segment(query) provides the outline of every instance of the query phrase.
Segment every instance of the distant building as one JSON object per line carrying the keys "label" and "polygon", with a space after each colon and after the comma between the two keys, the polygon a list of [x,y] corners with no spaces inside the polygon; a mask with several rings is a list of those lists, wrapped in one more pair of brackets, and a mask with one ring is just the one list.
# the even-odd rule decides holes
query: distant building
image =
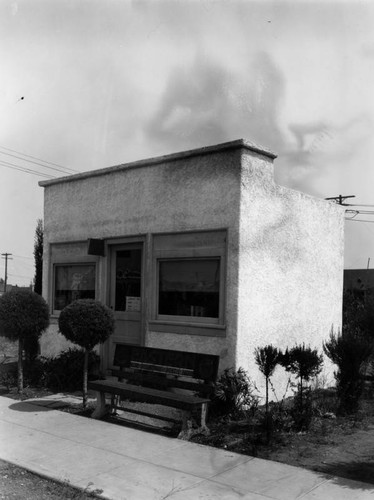
{"label": "distant building", "polygon": [[345,269],[344,272],[344,291],[349,291],[363,295],[368,292],[374,295],[374,269]]}
{"label": "distant building", "polygon": [[[28,290],[32,290],[32,285],[31,285],[27,287],[21,287],[17,285],[7,284],[6,286],[6,290],[7,292],[12,291],[14,291],[19,290],[17,291],[23,290],[21,291]],[[5,284],[3,280],[0,280],[0,296],[4,294],[5,290]]]}
{"label": "distant building", "polygon": [[57,319],[61,310],[76,298],[96,298],[114,309],[117,329],[101,350],[103,368],[112,367],[114,348],[117,343],[128,343],[220,355],[220,368],[244,367],[261,386],[261,377],[254,361],[253,349],[270,343],[281,348],[304,342],[320,349],[332,326],[337,330],[341,327],[343,280],[344,207],[277,185],[274,181],[273,153],[244,139],[231,142],[41,182],[45,190],[44,216],[43,294],[50,306],[52,319],[50,328],[41,339],[42,354],[53,355],[69,345],[58,331]]}

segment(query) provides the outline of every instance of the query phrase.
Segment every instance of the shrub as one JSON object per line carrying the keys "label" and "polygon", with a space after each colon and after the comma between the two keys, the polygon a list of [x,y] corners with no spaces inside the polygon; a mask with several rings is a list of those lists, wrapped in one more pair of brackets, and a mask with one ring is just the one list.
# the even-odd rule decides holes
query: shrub
{"label": "shrub", "polygon": [[59,328],[61,333],[70,341],[81,346],[84,350],[83,377],[83,407],[86,408],[87,398],[88,361],[89,353],[98,343],[102,343],[114,332],[114,318],[113,311],[106,306],[99,302],[91,299],[82,299],[73,302],[62,310],[59,317]]}
{"label": "shrub", "polygon": [[312,378],[317,376],[322,370],[323,359],[322,355],[319,355],[317,349],[313,349],[309,346],[302,344],[286,350],[282,357],[280,362],[287,372],[289,372],[298,377],[298,381],[297,390],[294,397],[293,405],[291,409],[291,414],[294,421],[295,430],[306,430],[311,422],[312,416],[312,412],[311,393],[310,388],[305,386],[305,382],[309,382]]}
{"label": "shrub", "polygon": [[239,418],[245,415],[248,410],[256,408],[258,403],[258,398],[254,393],[256,388],[253,382],[252,382],[243,368],[239,368],[236,372],[232,369],[225,369],[216,383],[211,408],[213,413],[217,416],[225,416],[233,418]]}
{"label": "shrub", "polygon": [[[53,358],[39,357],[34,360],[30,361],[26,359],[24,362],[24,386],[44,387],[56,392],[71,391],[76,391],[82,388],[83,378],[82,367],[84,359],[84,350],[76,348],[71,348],[62,352],[58,356]],[[0,381],[9,389],[17,384],[17,367],[12,363],[5,365],[1,365],[0,374]],[[88,362],[88,377],[97,378],[100,376],[99,368],[100,364],[100,358],[98,354],[90,350]]]}
{"label": "shrub", "polygon": [[11,387],[17,386],[17,364],[15,363],[6,363],[8,364],[4,364],[0,365],[0,385],[4,385],[6,387],[7,391],[10,391]]}
{"label": "shrub", "polygon": [[351,414],[357,412],[359,404],[359,399],[363,391],[364,383],[360,373],[361,368],[364,363],[373,353],[373,342],[364,334],[360,328],[351,325],[344,327],[342,333],[335,334],[331,329],[329,340],[322,345],[325,353],[339,369],[334,373],[337,384],[337,395],[339,399],[339,412]]}
{"label": "shrub", "polygon": [[23,388],[23,349],[25,339],[37,339],[49,325],[49,314],[48,307],[44,299],[39,295],[30,291],[11,291],[3,294],[0,298],[0,334],[12,340],[18,340],[18,392],[22,394]]}
{"label": "shrub", "polygon": [[[83,349],[71,348],[61,353],[57,357],[49,359],[44,362],[44,369],[45,385],[50,389],[57,392],[68,391],[76,391],[82,388],[83,380],[83,375],[82,368],[84,360],[84,353]],[[97,378],[98,370],[100,363],[100,356],[93,351],[90,351],[88,361],[88,379],[90,376]]]}
{"label": "shrub", "polygon": [[311,349],[311,346],[306,347],[304,343],[303,345],[298,345],[288,350],[287,348],[280,361],[285,370],[295,375],[299,378],[300,389],[302,393],[303,386],[303,382],[308,382],[313,377],[317,376],[322,370],[323,359],[322,355],[318,355],[317,349]]}
{"label": "shrub", "polygon": [[41,387],[45,387],[47,378],[46,374],[47,366],[47,362],[46,358],[40,357],[31,360],[27,359],[24,362],[24,382],[25,386]]}

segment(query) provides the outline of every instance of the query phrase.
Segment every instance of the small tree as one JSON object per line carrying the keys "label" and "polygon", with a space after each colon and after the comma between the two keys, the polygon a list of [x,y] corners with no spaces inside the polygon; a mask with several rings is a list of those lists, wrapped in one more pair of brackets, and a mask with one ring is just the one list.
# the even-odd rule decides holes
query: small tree
{"label": "small tree", "polygon": [[35,268],[34,287],[34,291],[40,295],[42,294],[42,288],[43,254],[43,224],[42,219],[38,219],[36,228],[35,232],[34,243],[34,258]]}
{"label": "small tree", "polygon": [[[38,294],[38,295],[42,295],[42,277],[43,255],[43,224],[41,219],[38,219],[36,228],[35,232],[34,243],[34,261],[35,265],[34,288],[34,292]],[[23,346],[27,361],[34,362],[39,353],[39,342],[38,337],[34,336],[30,336],[24,339],[24,346]]]}
{"label": "small tree", "polygon": [[312,378],[318,375],[322,369],[323,359],[322,355],[318,355],[317,349],[312,350],[310,346],[306,347],[304,343],[301,345],[297,345],[289,350],[287,349],[283,355],[281,361],[281,363],[285,370],[295,375],[299,378],[299,389],[302,396],[304,386],[303,382],[307,382]]}
{"label": "small tree", "polygon": [[352,325],[346,325],[341,333],[335,334],[331,329],[329,340],[322,345],[325,353],[338,368],[337,372],[334,373],[337,384],[337,392],[339,400],[339,409],[340,413],[355,413],[358,409],[359,399],[362,393],[364,383],[360,371],[365,361],[368,360],[373,353],[373,340],[367,337],[361,329]]}
{"label": "small tree", "polygon": [[265,376],[266,382],[266,413],[268,416],[268,390],[270,378],[272,375],[277,365],[280,361],[282,355],[280,351],[275,347],[268,345],[263,348],[255,348],[255,360],[261,372]]}
{"label": "small tree", "polygon": [[298,377],[299,381],[292,411],[292,415],[296,428],[300,430],[309,427],[312,416],[312,406],[310,396],[310,387],[306,388],[305,383],[319,374],[322,368],[323,360],[322,355],[319,355],[317,350],[303,344],[297,345],[290,350],[286,350],[282,357],[281,362],[286,371],[290,372]]}
{"label": "small tree", "polygon": [[49,316],[48,305],[42,297],[34,292],[28,291],[12,291],[6,293],[0,297],[0,335],[4,336],[14,341],[18,339],[18,392],[23,393],[23,357],[24,343],[26,339],[33,338],[38,339],[42,333],[49,326]]}
{"label": "small tree", "polygon": [[281,351],[271,345],[268,345],[263,348],[256,348],[254,353],[255,355],[255,361],[259,368],[261,372],[265,377],[266,385],[265,414],[266,426],[266,431],[267,443],[270,440],[271,422],[272,417],[269,414],[269,409],[268,405],[269,399],[269,386],[270,378],[274,372],[275,369],[281,358]]}
{"label": "small tree", "polygon": [[91,299],[81,299],[71,303],[62,310],[58,320],[60,332],[70,341],[78,345],[84,349],[83,386],[83,407],[86,408],[87,400],[88,359],[89,353],[97,344],[102,343],[114,332],[114,316],[112,310],[98,301]]}

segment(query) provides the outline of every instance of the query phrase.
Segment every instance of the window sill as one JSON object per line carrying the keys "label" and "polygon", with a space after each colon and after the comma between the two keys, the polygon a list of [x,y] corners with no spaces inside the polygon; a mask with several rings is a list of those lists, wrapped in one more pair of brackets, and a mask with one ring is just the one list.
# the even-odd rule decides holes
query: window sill
{"label": "window sill", "polygon": [[211,325],[205,323],[201,323],[189,322],[187,321],[182,323],[173,321],[155,320],[151,320],[149,323],[149,330],[153,332],[171,333],[178,334],[196,335],[201,336],[205,336],[226,337],[226,326],[217,324]]}

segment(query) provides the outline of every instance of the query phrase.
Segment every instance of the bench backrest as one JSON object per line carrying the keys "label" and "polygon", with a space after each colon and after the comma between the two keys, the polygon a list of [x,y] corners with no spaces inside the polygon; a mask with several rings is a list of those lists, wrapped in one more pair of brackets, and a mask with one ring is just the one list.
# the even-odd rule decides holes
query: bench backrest
{"label": "bench backrest", "polygon": [[120,377],[136,380],[141,384],[150,384],[161,387],[177,387],[190,390],[198,390],[202,393],[208,393],[210,392],[217,377],[219,362],[219,356],[207,354],[177,351],[165,349],[160,349],[127,344],[117,344],[115,350],[113,366],[118,366],[121,370],[116,374]]}

